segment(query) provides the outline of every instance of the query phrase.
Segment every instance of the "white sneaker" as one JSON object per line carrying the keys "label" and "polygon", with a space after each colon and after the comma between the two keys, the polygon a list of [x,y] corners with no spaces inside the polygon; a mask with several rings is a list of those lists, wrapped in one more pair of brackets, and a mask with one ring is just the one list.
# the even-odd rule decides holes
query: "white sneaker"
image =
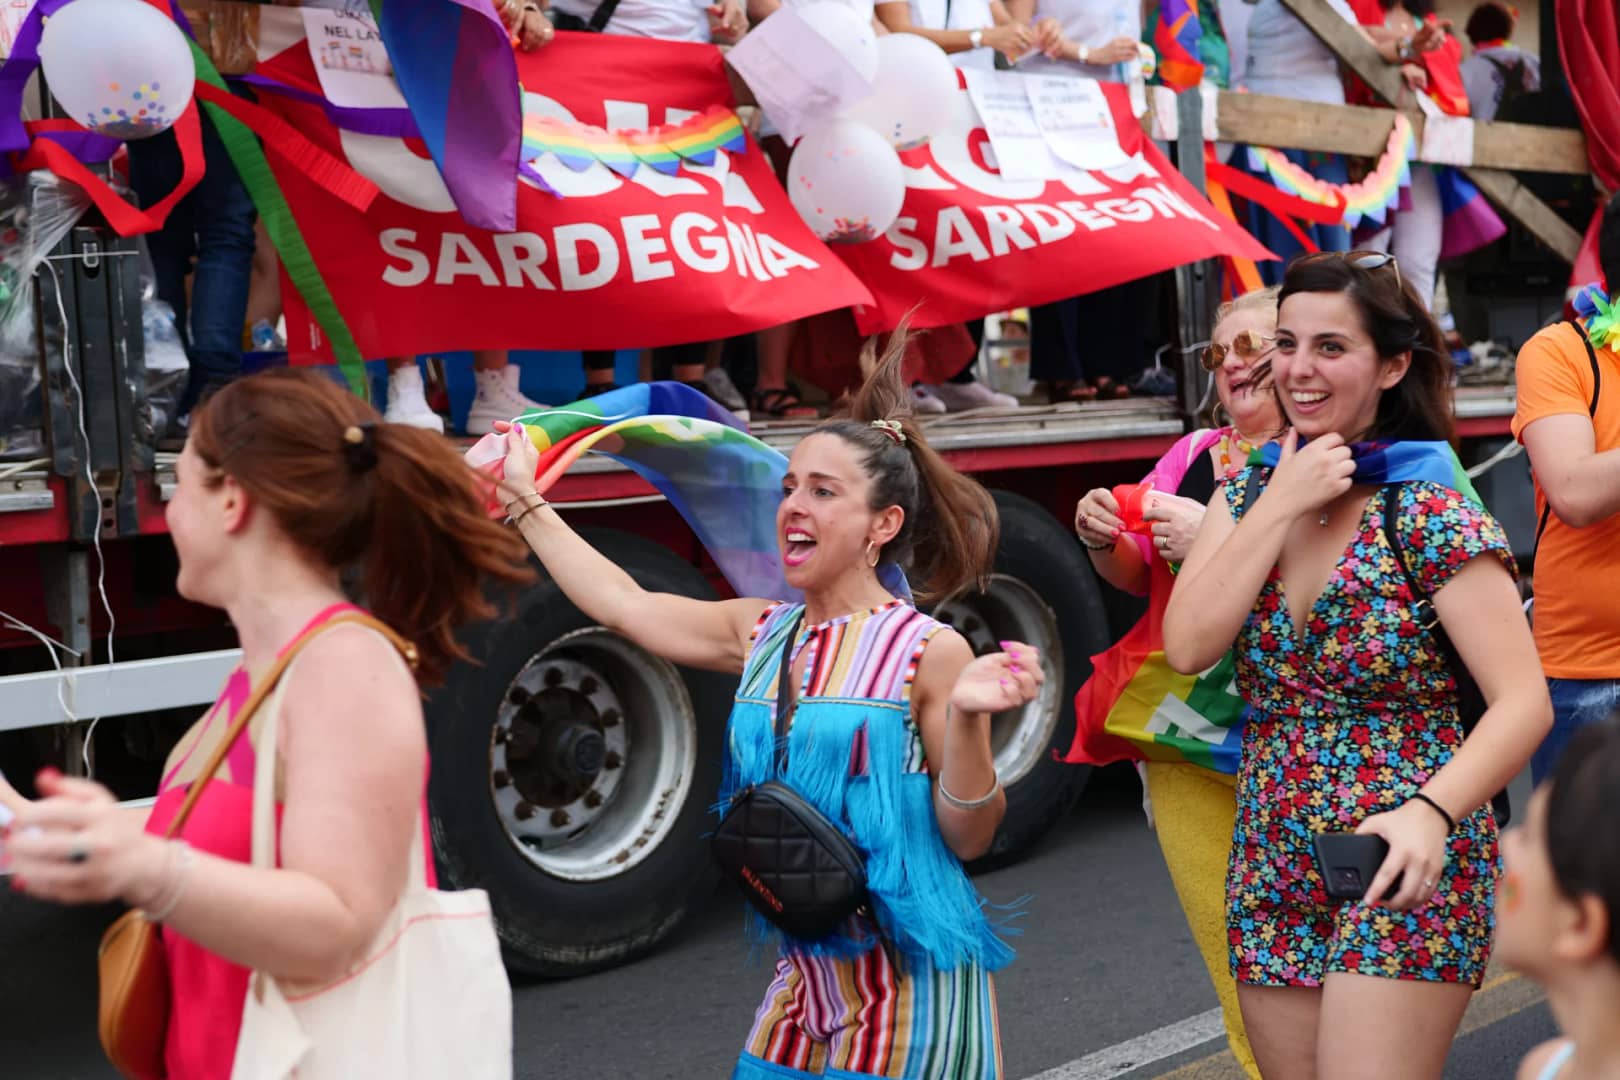
{"label": "white sneaker", "polygon": [[948,411],[946,405],[938,396],[931,392],[931,388],[922,384],[915,384],[911,387],[913,412],[917,415],[941,415]]}
{"label": "white sneaker", "polygon": [[705,372],[703,381],[708,388],[710,395],[735,415],[745,424],[750,422],[751,415],[743,396],[723,367],[714,367]]}
{"label": "white sneaker", "polygon": [[445,430],[443,419],[431,409],[425,399],[425,389],[421,370],[415,361],[389,372],[385,421],[441,433]]}
{"label": "white sneaker", "polygon": [[543,404],[532,401],[520,393],[516,386],[522,374],[518,366],[509,364],[499,371],[475,371],[476,389],[475,397],[470,407],[466,424],[466,434],[478,436],[491,433],[495,421],[510,421],[530,410],[546,408]]}
{"label": "white sneaker", "polygon": [[1014,396],[994,391],[984,384],[976,381],[965,383],[945,383],[926,387],[951,413],[983,408],[1012,409],[1020,404]]}

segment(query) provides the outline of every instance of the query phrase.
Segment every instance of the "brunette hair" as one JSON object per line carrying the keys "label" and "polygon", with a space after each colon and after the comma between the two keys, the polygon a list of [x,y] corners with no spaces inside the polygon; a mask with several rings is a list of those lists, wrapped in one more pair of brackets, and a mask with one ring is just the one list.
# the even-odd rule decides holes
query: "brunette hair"
{"label": "brunette hair", "polygon": [[[1350,299],[1379,356],[1386,361],[1410,352],[1411,364],[1401,381],[1382,392],[1373,429],[1362,436],[1369,439],[1455,441],[1451,380],[1453,368],[1439,328],[1414,289],[1401,277],[1394,258],[1378,251],[1320,252],[1297,258],[1288,266],[1279,299],[1279,306],[1295,293],[1342,293]],[[1370,269],[1358,264],[1364,262],[1375,263]]]}
{"label": "brunette hair", "polygon": [[1569,898],[1592,894],[1605,905],[1609,920],[1608,958],[1620,964],[1620,877],[1620,813],[1615,809],[1614,796],[1620,789],[1620,714],[1600,722],[1582,727],[1568,743],[1548,783],[1549,789],[1546,814],[1547,848],[1558,888]]}
{"label": "brunette hair", "polygon": [[[903,567],[916,598],[924,601],[951,594],[970,585],[986,587],[999,537],[999,518],[993,499],[980,484],[956,471],[928,444],[914,417],[903,371],[909,334],[903,322],[879,357],[874,338],[863,347],[862,370],[869,373],[845,413],[819,425],[811,434],[834,434],[860,452],[863,470],[871,484],[869,506],[874,511],[898,505],[905,514],[901,529],[879,556]],[[897,425],[899,431],[874,425],[875,420]]]}
{"label": "brunette hair", "polygon": [[1514,17],[1504,5],[1491,0],[1477,6],[1470,15],[1465,25],[1465,33],[1472,44],[1508,38],[1512,33],[1515,23]]}
{"label": "brunette hair", "polygon": [[453,659],[467,656],[453,635],[459,624],[495,615],[496,610],[482,592],[485,577],[512,584],[532,577],[521,538],[489,518],[475,476],[444,437],[405,425],[384,423],[375,409],[324,375],[307,369],[278,369],[235,380],[193,411],[188,442],[214,473],[203,482],[217,486],[227,474],[272,515],[283,532],[313,561],[338,569],[358,568],[360,591],[371,612],[417,646],[420,658],[416,676],[425,686],[438,682]]}

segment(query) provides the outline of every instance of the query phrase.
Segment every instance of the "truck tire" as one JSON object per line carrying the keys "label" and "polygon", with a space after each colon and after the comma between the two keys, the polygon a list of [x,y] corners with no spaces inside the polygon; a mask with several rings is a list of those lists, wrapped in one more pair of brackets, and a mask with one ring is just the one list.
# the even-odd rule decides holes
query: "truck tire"
{"label": "truck tire", "polygon": [[956,594],[937,605],[933,615],[962,633],[977,654],[996,651],[1001,640],[1020,640],[1040,648],[1046,677],[1040,696],[1026,706],[992,718],[992,739],[998,773],[1007,791],[1007,812],[988,853],[972,865],[974,871],[1005,865],[1015,860],[1073,807],[1089,776],[1090,766],[1074,766],[1055,759],[1053,751],[1067,751],[1074,734],[1073,697],[1091,670],[1090,658],[1110,645],[1108,619],[1093,571],[1072,534],[1038,503],[1017,494],[995,490],[993,494],[1000,516],[1000,542],[988,591]]}
{"label": "truck tire", "polygon": [[[626,962],[648,951],[674,931],[691,907],[710,896],[718,878],[705,841],[723,755],[723,732],[736,678],[676,667],[587,619],[544,575],[519,595],[511,615],[477,627],[463,639],[476,662],[457,664],[428,705],[432,766],[430,805],[433,839],[442,874],[456,887],[487,890],[509,969],[525,974],[553,977],[581,974]],[[701,573],[666,549],[628,533],[600,530],[583,533],[593,545],[647,589],[712,600],[715,595]]]}

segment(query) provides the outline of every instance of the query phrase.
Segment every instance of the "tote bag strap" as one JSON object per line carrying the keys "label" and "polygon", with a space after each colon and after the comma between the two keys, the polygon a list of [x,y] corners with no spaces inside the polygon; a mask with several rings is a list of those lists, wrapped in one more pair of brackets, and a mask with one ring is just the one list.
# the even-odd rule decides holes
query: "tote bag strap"
{"label": "tote bag strap", "polygon": [[[277,826],[275,814],[275,783],[278,740],[283,700],[290,670],[289,665],[269,704],[261,734],[261,751],[256,757],[252,801],[251,862],[254,867],[274,868],[277,861]],[[336,617],[322,624],[319,630],[347,623],[357,624],[384,637],[397,651],[408,670],[415,665],[416,650],[389,627],[370,616],[354,613]],[[411,856],[413,871],[409,874],[407,890],[413,891],[427,888],[422,822],[419,814],[412,835]]]}
{"label": "tote bag strap", "polygon": [[288,668],[304,647],[319,634],[333,627],[347,623],[362,623],[382,629],[414,666],[416,657],[415,648],[371,616],[354,613],[333,618],[306,629],[284,650],[251,693],[191,784],[179,810],[166,829],[164,838],[173,838],[180,833],[206,787],[268,696],[278,688]]}

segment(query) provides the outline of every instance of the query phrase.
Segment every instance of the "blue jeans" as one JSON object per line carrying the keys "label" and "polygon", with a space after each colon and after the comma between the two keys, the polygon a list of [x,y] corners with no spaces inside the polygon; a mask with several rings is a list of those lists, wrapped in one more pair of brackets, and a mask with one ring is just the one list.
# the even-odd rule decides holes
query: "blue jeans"
{"label": "blue jeans", "polygon": [[[190,363],[190,376],[178,413],[187,414],[200,396],[221,386],[241,372],[243,330],[255,244],[255,209],[207,113],[202,119],[205,172],[199,184],[175,205],[161,230],[146,237],[155,272],[158,297],[173,307]],[[128,142],[131,185],[143,205],[150,206],[176,187],[184,170],[177,141],[172,130],[151,138]],[[195,274],[188,306],[184,278],[194,270]]]}
{"label": "blue jeans", "polygon": [[1620,680],[1583,680],[1548,678],[1548,685],[1554,712],[1554,725],[1532,758],[1532,778],[1538,785],[1553,771],[1565,746],[1581,727],[1605,719],[1620,706]]}

